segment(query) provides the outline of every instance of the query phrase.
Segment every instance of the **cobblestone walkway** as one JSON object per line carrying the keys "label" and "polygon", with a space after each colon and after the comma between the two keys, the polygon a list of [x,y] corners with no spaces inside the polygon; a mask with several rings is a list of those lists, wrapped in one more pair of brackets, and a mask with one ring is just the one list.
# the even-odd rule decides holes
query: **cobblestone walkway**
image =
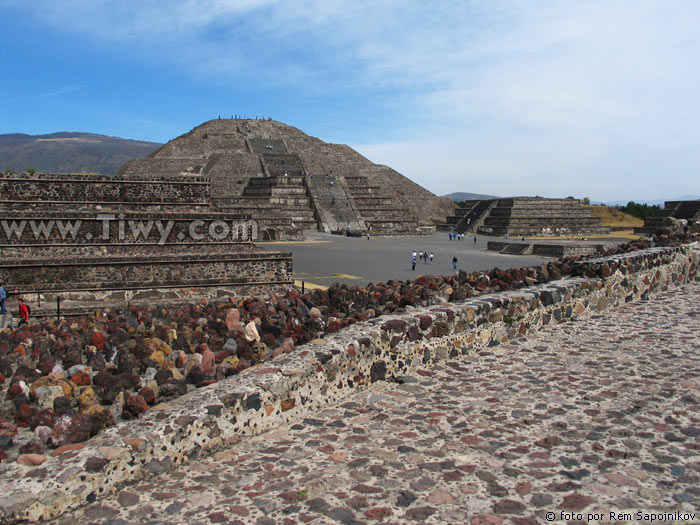
{"label": "cobblestone walkway", "polygon": [[604,315],[564,324],[513,344],[497,346],[477,356],[451,361],[402,379],[403,384],[383,382],[293,426],[241,441],[234,449],[125,489],[119,494],[58,519],[51,523],[160,524],[254,523],[258,524],[315,523],[545,523],[549,521],[585,523],[596,513],[604,515],[599,521],[651,521],[651,514],[676,513],[657,523],[700,523],[700,345],[700,285],[695,284],[656,295],[649,302],[636,303]]}

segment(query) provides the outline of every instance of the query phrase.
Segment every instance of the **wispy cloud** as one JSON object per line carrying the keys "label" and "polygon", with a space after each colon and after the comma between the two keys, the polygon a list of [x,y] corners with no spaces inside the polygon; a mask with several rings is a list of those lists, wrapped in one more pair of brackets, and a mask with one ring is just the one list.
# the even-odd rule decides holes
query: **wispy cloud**
{"label": "wispy cloud", "polygon": [[[440,191],[477,189],[486,193],[525,193],[534,186],[566,194],[564,187],[587,189],[598,179],[602,192],[644,191],[663,168],[675,170],[671,185],[692,185],[700,167],[695,145],[700,141],[700,106],[696,101],[700,80],[695,64],[700,53],[700,35],[695,24],[700,16],[700,4],[693,0],[650,0],[588,1],[502,0],[465,2],[297,0],[124,0],[119,2],[66,0],[44,3],[0,0],[51,26],[93,38],[96,44],[134,51],[134,60],[176,66],[209,83],[224,85],[243,83],[253,88],[284,89],[325,96],[343,94],[347,104],[384,110],[395,119],[387,134],[401,139],[396,144],[368,144],[363,148],[377,159],[399,167],[409,176]],[[434,172],[434,150],[446,155],[438,178]],[[503,181],[504,189],[476,187],[482,181]],[[337,107],[338,116],[352,114],[353,107]],[[416,157],[410,165],[402,160]]]}
{"label": "wispy cloud", "polygon": [[24,102],[54,97],[71,93],[84,89],[85,86],[79,85],[71,85],[60,89],[53,91],[24,96],[6,100],[0,100],[0,105],[18,104]]}

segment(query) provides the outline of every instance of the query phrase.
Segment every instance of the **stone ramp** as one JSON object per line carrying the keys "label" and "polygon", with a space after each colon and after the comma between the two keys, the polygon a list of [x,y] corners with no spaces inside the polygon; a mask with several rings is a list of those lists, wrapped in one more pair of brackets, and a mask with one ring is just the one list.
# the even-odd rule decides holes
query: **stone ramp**
{"label": "stone ramp", "polygon": [[694,350],[700,343],[700,319],[697,314],[697,284],[662,292],[650,300],[616,309],[615,314],[562,325],[473,355],[452,357],[434,366],[421,366],[395,383],[379,382],[295,423],[241,441],[206,459],[199,459],[153,479],[128,486],[118,493],[47,523],[61,525],[84,522],[119,524],[187,519],[187,523],[496,523],[567,522],[572,515],[602,514],[600,521],[637,521],[637,513],[664,515],[663,522],[697,523],[700,442],[697,435],[698,379],[687,375],[698,366]]}

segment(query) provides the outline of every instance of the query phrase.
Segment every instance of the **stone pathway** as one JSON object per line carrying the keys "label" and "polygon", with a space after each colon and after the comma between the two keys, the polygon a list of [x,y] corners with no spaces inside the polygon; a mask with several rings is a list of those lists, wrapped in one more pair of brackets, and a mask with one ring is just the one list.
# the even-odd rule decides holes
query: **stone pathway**
{"label": "stone pathway", "polygon": [[700,523],[700,283],[656,294],[649,302],[632,304],[611,313],[565,324],[511,344],[494,347],[479,355],[452,361],[393,383],[381,382],[298,424],[241,441],[235,448],[127,488],[118,494],[50,522],[64,524],[177,524],[240,523],[271,524],[314,523],[445,523],[498,524],[617,522],[652,522],[652,514],[676,513],[654,523]]}

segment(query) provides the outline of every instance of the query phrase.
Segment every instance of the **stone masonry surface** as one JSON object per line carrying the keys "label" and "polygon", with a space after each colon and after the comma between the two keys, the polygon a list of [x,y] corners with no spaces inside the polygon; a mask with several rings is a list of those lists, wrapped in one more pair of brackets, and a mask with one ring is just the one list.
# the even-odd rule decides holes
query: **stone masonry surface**
{"label": "stone masonry surface", "polygon": [[585,320],[576,319],[513,342],[417,369],[397,382],[379,382],[298,422],[239,442],[215,455],[130,487],[49,523],[170,524],[246,523],[269,524],[318,523],[425,523],[518,524],[647,521],[645,515],[668,513],[678,518],[675,523],[700,522],[700,309],[698,302],[700,283],[665,290],[647,301],[627,304],[610,315],[600,312]]}
{"label": "stone masonry surface", "polygon": [[[5,520],[45,520],[80,504],[91,503],[128,483],[201,458],[205,451],[227,450],[234,461],[253,458],[230,446],[244,437],[291,425],[292,431],[312,432],[328,413],[340,437],[324,439],[303,438],[308,447],[324,447],[341,473],[344,465],[366,471],[348,488],[333,481],[321,497],[311,483],[289,494],[292,515],[317,513],[321,523],[359,519],[441,520],[441,505],[455,505],[450,511],[527,517],[537,505],[579,512],[596,504],[583,482],[596,481],[620,509],[630,508],[628,486],[650,490],[639,495],[667,509],[668,494],[682,510],[696,503],[697,469],[697,362],[672,340],[667,346],[636,352],[637,345],[656,341],[656,330],[674,326],[664,308],[652,308],[637,339],[622,337],[629,323],[617,324],[625,310],[603,315],[612,306],[649,299],[651,292],[666,290],[697,279],[698,246],[653,249],[587,262],[577,277],[510,292],[481,296],[456,304],[410,309],[403,315],[386,316],[355,325],[261,365],[246,370],[233,379],[207,387],[150,410],[139,420],[112,427],[89,442],[58,453],[36,469],[15,463],[2,466],[0,516]],[[333,407],[371,383],[371,406],[390,406],[394,389],[410,391],[413,380],[402,377],[434,378],[445,370],[456,378],[463,371],[467,383],[440,389],[447,407],[449,391],[473,393],[476,402],[451,414],[430,400],[430,412],[424,413],[417,407],[372,419],[372,408]],[[227,497],[212,496],[211,503],[226,500],[229,505],[208,521],[226,521],[238,512],[276,513],[279,494],[241,468],[235,468],[231,482],[241,473],[252,477],[229,485]],[[520,336],[555,325],[587,328],[581,320],[591,314],[610,324],[614,343],[622,349],[631,344],[635,353],[602,353],[598,361],[588,354],[605,350],[598,333],[563,340],[550,347],[525,342]],[[261,468],[279,484],[296,472],[332,480],[331,471],[295,469],[293,454],[302,449],[280,445],[277,456],[267,449],[259,458]],[[466,510],[456,503],[461,496],[434,483],[433,474],[448,482],[465,478],[466,493],[480,494],[482,483],[497,499]],[[391,436],[410,450],[380,438],[381,448],[362,432],[372,422],[407,426]],[[191,490],[157,492],[170,504],[201,503],[217,489],[204,485],[202,496]],[[672,304],[684,323],[695,323],[697,300]],[[114,517],[121,511],[107,502],[88,508],[86,518]],[[390,470],[396,462],[414,474],[391,482]],[[456,433],[450,438],[424,437],[432,425]],[[499,468],[521,486],[511,488],[495,476]],[[596,264],[616,269],[602,278],[594,277]],[[668,334],[683,342],[692,325],[687,330],[676,327]],[[362,503],[381,493],[380,510]],[[421,443],[431,451],[434,461],[420,459],[421,450]],[[631,388],[648,397],[627,403]],[[666,469],[678,485],[664,485]],[[238,498],[245,493],[253,500],[239,505]],[[176,506],[172,522],[182,522]],[[128,490],[125,502],[138,502]],[[581,403],[564,385],[577,390]],[[272,446],[278,436],[262,439]],[[399,389],[386,378],[407,385]],[[182,476],[175,471],[164,483]],[[363,413],[368,420],[352,422]],[[698,350],[691,337],[690,352]],[[509,401],[508,390],[518,394]],[[556,341],[559,331],[547,336]],[[612,375],[618,369],[625,379]],[[485,381],[485,391],[475,391]],[[147,504],[130,510],[148,509]]]}

